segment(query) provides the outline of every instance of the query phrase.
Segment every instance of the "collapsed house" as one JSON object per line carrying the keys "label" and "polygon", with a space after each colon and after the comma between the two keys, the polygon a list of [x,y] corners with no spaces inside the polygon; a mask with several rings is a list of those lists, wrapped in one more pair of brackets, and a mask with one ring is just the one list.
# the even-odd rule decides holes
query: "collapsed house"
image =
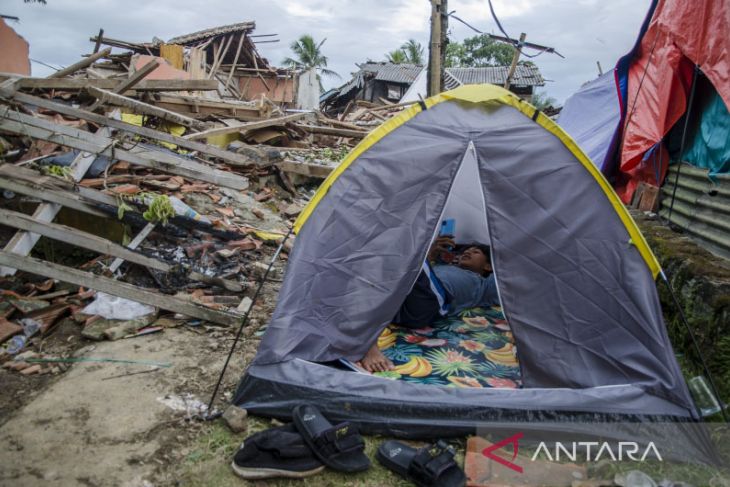
{"label": "collapsed house", "polygon": [[[173,319],[228,326],[239,322],[252,304],[250,290],[267,269],[267,264],[312,190],[373,127],[403,107],[374,110],[358,106],[357,120],[340,121],[303,108],[312,94],[302,83],[319,90],[315,73],[274,68],[257,52],[253,22],[244,22],[161,41],[138,43],[109,38],[102,32],[91,38],[93,51],[79,61],[42,79],[11,72],[0,73],[0,265],[0,356],[3,362],[27,349],[65,320],[75,320],[83,337],[93,340],[122,338],[161,330]],[[117,307],[142,306],[146,313],[131,320],[87,307],[92,299]],[[281,267],[287,248],[273,270]],[[44,365],[27,373],[43,373]]]}
{"label": "collapsed house", "polygon": [[[328,91],[319,98],[323,111],[329,114],[342,113],[351,102],[360,100],[382,105],[387,103],[414,102],[427,97],[427,67],[406,63],[368,62],[357,66],[361,69],[354,74],[352,79],[340,87]],[[490,84],[504,86],[509,73],[509,66],[496,66],[492,67],[475,67],[445,68],[444,73],[444,90],[451,90],[463,85],[474,84]],[[545,82],[538,68],[532,64],[520,64],[516,68],[510,83],[510,91],[530,102],[536,87],[544,86]]]}

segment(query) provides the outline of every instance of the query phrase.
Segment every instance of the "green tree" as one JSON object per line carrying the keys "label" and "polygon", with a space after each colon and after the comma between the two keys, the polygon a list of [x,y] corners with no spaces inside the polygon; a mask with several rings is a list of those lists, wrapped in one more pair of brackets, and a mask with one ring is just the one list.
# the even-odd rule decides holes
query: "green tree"
{"label": "green tree", "polygon": [[449,41],[446,46],[445,59],[445,67],[449,68],[452,67],[465,67],[464,62],[466,55],[466,51],[464,45],[458,42]]}
{"label": "green tree", "polygon": [[532,95],[532,105],[539,110],[544,110],[549,107],[553,107],[557,104],[557,100],[554,98],[549,96],[546,91],[540,91],[542,92],[537,92]]}
{"label": "green tree", "polygon": [[407,56],[405,52],[401,49],[397,49],[386,54],[386,60],[391,63],[396,64],[400,64],[408,62]]}
{"label": "green tree", "polygon": [[407,62],[416,65],[424,65],[424,49],[421,44],[414,39],[410,39],[402,45],[400,49],[405,55]]}
{"label": "green tree", "polygon": [[463,43],[451,41],[447,46],[446,53],[446,67],[475,67],[498,66],[507,66],[511,64],[514,53],[514,49],[511,45],[492,39],[486,35],[479,35],[465,39]]}
{"label": "green tree", "polygon": [[295,57],[288,57],[284,59],[283,64],[289,67],[306,70],[316,68],[320,82],[320,90],[323,90],[321,80],[321,76],[334,77],[340,78],[337,73],[327,68],[328,58],[322,54],[321,48],[326,40],[326,38],[317,44],[310,34],[304,34],[297,40],[292,42],[290,47]]}

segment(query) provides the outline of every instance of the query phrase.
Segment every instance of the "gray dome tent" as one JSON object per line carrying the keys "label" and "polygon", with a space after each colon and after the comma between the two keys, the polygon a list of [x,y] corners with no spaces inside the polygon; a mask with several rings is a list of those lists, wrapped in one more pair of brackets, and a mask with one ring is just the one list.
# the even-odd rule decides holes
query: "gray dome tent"
{"label": "gray dome tent", "polygon": [[[459,87],[413,106],[382,125],[361,142],[324,183],[294,226],[298,234],[276,308],[255,359],[242,379],[233,402],[255,414],[287,418],[293,406],[311,400],[333,417],[358,421],[366,431],[413,436],[466,431],[482,421],[552,419],[564,417],[657,418],[692,421],[698,417],[666,333],[654,280],[661,269],[642,235],[608,183],[567,134],[540,112],[508,91],[489,85]],[[458,219],[457,240],[478,240],[490,243],[501,303],[517,344],[523,387],[519,389],[466,389],[395,381],[331,367],[327,363],[338,359],[359,360],[389,323],[416,280],[441,219],[452,215]]]}

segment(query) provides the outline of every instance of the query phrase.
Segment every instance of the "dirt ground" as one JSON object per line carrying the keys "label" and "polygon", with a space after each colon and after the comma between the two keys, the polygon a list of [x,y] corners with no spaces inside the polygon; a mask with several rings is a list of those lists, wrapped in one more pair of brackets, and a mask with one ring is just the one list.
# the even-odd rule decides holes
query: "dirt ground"
{"label": "dirt ground", "polygon": [[[345,475],[328,470],[304,481],[247,482],[235,476],[230,467],[231,457],[246,436],[278,424],[275,420],[248,417],[247,432],[233,434],[220,419],[209,422],[191,419],[188,412],[176,410],[165,404],[175,397],[189,395],[207,403],[236,330],[181,321],[179,325],[159,333],[115,341],[92,342],[81,337],[78,324],[67,318],[36,347],[45,354],[65,356],[72,352],[75,363],[56,375],[26,376],[0,368],[0,486],[117,486],[130,487],[175,486],[353,486],[367,487],[412,485],[374,462],[376,447],[386,438],[366,437],[366,451],[373,462],[372,468],[359,474]],[[266,286],[262,299],[253,310],[249,336],[240,343],[224,379],[217,406],[225,408],[245,367],[254,357],[262,333],[261,326],[266,323],[274,306],[279,284],[274,282]],[[730,486],[730,482],[697,469],[669,470],[667,465],[641,466],[656,479],[667,478],[691,480],[693,485]],[[591,478],[613,478],[616,468],[591,473]],[[463,440],[456,442],[459,460],[463,462],[464,444]],[[143,363],[122,363],[109,360],[137,361]]]}

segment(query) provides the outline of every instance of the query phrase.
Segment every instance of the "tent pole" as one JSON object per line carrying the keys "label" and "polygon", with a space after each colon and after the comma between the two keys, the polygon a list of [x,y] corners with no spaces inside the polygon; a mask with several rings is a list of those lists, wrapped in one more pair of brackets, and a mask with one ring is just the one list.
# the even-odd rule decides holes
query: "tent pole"
{"label": "tent pole", "polygon": [[216,384],[208,404],[206,414],[201,418],[204,420],[212,420],[217,418],[220,414],[212,414],[212,409],[213,403],[216,397],[221,383],[235,349],[241,337],[243,330],[247,323],[251,311],[260,293],[275,262],[279,256],[285,244],[293,232],[293,226],[286,235],[275,252],[266,270],[261,279],[252,299],[251,303],[243,317],[235,338],[229,352]]}
{"label": "tent pole", "polygon": [[684,313],[684,311],[663,269],[659,271],[669,291],[674,303],[687,330],[691,338],[694,348],[700,359],[702,367],[708,379],[712,391],[720,405],[720,411],[723,417],[723,421],[727,423],[728,419],[726,414],[724,401],[722,399],[716,386],[713,378],[702,354],[698,343],[696,337],[689,324]]}
{"label": "tent pole", "polygon": [[676,176],[675,176],[670,205],[667,219],[671,224],[671,219],[677,186],[682,166],[682,157],[684,153],[686,138],[690,117],[692,110],[696,90],[696,86],[699,70],[699,65],[695,64],[689,99],[685,116],[685,118],[680,145],[679,159]]}

